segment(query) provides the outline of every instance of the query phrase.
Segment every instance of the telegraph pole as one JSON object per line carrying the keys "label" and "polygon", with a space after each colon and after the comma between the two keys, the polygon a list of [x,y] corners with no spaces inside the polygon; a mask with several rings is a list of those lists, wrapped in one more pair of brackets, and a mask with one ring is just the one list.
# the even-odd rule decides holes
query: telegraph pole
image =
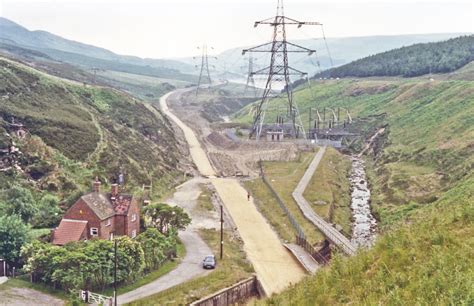
{"label": "telegraph pole", "polygon": [[115,306],[119,305],[117,303],[117,241],[118,240],[114,239],[114,304]]}
{"label": "telegraph pole", "polygon": [[259,140],[265,118],[265,113],[272,91],[272,86],[275,82],[279,82],[283,87],[286,95],[288,106],[287,114],[293,126],[293,136],[297,137],[298,130],[301,129],[304,137],[306,137],[300,115],[296,104],[293,99],[292,87],[290,77],[292,75],[306,76],[306,73],[290,67],[288,63],[288,53],[292,52],[299,53],[307,53],[311,55],[317,51],[310,49],[291,43],[287,41],[286,30],[286,25],[294,25],[299,28],[305,25],[322,25],[318,22],[303,22],[284,16],[283,0],[278,0],[276,16],[265,20],[255,22],[254,27],[265,24],[273,27],[273,37],[272,42],[267,43],[248,49],[244,49],[242,53],[253,52],[264,52],[271,53],[270,66],[251,73],[254,74],[268,75],[262,98],[257,108],[254,118],[252,130],[249,136],[250,138],[254,136],[257,141]]}
{"label": "telegraph pole", "polygon": [[224,206],[220,205],[220,221],[221,225],[220,232],[220,258],[222,261],[223,255],[223,246],[224,242],[223,235],[223,222],[224,224],[223,216],[223,207]]}

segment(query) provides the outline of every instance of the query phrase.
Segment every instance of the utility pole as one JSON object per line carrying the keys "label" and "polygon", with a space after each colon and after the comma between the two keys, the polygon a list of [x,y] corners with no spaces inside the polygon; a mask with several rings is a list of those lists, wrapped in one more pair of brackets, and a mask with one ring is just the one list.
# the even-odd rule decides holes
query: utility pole
{"label": "utility pole", "polygon": [[268,75],[262,98],[257,108],[254,118],[252,130],[249,136],[250,138],[254,136],[257,141],[259,140],[263,125],[268,102],[271,97],[272,89],[275,81],[283,85],[283,90],[286,95],[288,106],[288,110],[287,114],[293,126],[293,133],[296,138],[298,129],[301,129],[304,137],[306,137],[300,115],[296,103],[294,103],[290,75],[295,75],[306,76],[306,73],[290,67],[288,63],[288,53],[292,52],[299,53],[307,53],[311,55],[317,51],[310,49],[288,42],[286,35],[286,25],[294,25],[299,28],[304,25],[322,25],[318,22],[302,22],[284,16],[283,0],[278,0],[276,16],[265,20],[255,22],[254,27],[264,24],[270,25],[273,29],[273,37],[272,42],[267,43],[248,49],[244,49],[242,53],[253,52],[264,52],[271,53],[270,66],[251,73],[254,74]]}
{"label": "utility pole", "polygon": [[[198,92],[201,84],[204,84],[206,78],[208,84],[210,85],[212,84],[212,80],[210,75],[209,64],[209,58],[207,50],[208,50],[207,46],[205,43],[202,47],[201,63],[200,65],[196,65],[196,68],[200,66],[200,73],[198,83],[196,90],[196,97],[198,94]],[[211,57],[216,59],[218,59],[215,57]],[[194,59],[197,57],[193,57]],[[198,49],[200,49],[199,46]],[[212,46],[211,49],[213,49]]]}
{"label": "utility pole", "polygon": [[114,239],[114,306],[115,306],[119,305],[117,303],[117,241],[118,240]]}
{"label": "utility pole", "polygon": [[100,69],[95,67],[91,69],[93,72],[93,84],[96,84],[96,75],[99,70]]}
{"label": "utility pole", "polygon": [[255,85],[255,81],[253,76],[254,68],[254,61],[257,59],[254,59],[250,52],[249,56],[248,73],[246,85],[244,92],[244,96],[245,96],[249,87],[253,87],[254,97],[257,97],[257,89]]}
{"label": "utility pole", "polygon": [[223,216],[223,207],[224,206],[220,205],[220,214],[221,212],[220,219],[221,226],[220,231],[220,257],[221,261],[223,257],[223,246],[224,242],[223,235],[223,225],[224,221]]}

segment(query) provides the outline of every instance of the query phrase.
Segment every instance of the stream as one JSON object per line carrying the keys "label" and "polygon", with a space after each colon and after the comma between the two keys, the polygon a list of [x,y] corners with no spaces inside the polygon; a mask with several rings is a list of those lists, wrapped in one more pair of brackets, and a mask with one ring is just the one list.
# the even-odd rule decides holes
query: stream
{"label": "stream", "polygon": [[359,247],[371,247],[375,241],[377,222],[371,211],[370,204],[370,190],[369,190],[366,178],[364,163],[362,159],[353,155],[351,158],[352,162],[352,168],[350,177],[351,189],[351,208],[353,216],[352,233],[352,242]]}

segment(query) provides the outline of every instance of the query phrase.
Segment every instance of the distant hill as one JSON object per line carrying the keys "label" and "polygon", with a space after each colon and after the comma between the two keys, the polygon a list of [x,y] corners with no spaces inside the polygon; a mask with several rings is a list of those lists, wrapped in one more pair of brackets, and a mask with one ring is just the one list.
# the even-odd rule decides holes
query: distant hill
{"label": "distant hill", "polygon": [[[327,38],[327,42],[334,66],[340,66],[355,60],[379,53],[394,49],[419,43],[437,42],[464,35],[469,35],[472,33],[441,33],[439,34],[425,34],[378,36],[354,37],[332,38]],[[308,56],[307,54],[289,54],[290,60],[290,65],[299,70],[307,72],[310,76],[320,72],[317,64],[318,59],[322,70],[332,68],[330,59],[328,56],[324,40],[320,39],[306,39],[291,41],[305,47],[317,50],[317,55]],[[229,49],[217,55],[217,61],[213,62],[219,72],[225,70],[229,72],[247,75],[248,57],[241,54],[244,47],[242,47]],[[256,54],[255,68],[263,68],[269,64],[266,54]],[[197,63],[191,58],[183,58],[178,60],[191,64]]]}
{"label": "distant hill", "polygon": [[98,68],[165,78],[173,78],[179,80],[192,81],[194,77],[181,73],[181,71],[192,71],[194,67],[184,63],[174,60],[155,59],[141,58],[133,56],[119,55],[105,49],[63,38],[45,31],[31,31],[14,22],[0,16],[0,51],[19,56],[24,56],[27,52],[24,50],[30,50],[30,56],[42,57],[43,60],[45,56],[50,60],[54,60],[88,68]]}
{"label": "distant hill", "polygon": [[328,70],[322,73],[317,75],[317,77],[360,77],[383,76],[395,76],[412,77],[432,73],[447,73],[459,69],[474,60],[474,35],[464,36],[440,42],[415,44],[410,46],[396,49],[363,58],[342,66]]}

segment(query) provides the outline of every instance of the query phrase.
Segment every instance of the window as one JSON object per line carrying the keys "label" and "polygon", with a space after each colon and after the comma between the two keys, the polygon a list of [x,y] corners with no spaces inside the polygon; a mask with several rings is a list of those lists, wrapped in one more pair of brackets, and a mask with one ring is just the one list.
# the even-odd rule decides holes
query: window
{"label": "window", "polygon": [[132,230],[132,232],[131,237],[134,238],[136,237],[136,230]]}
{"label": "window", "polygon": [[134,213],[131,218],[131,222],[132,222],[136,221],[137,217],[136,213],[135,215]]}
{"label": "window", "polygon": [[90,235],[93,236],[98,236],[98,228],[90,228]]}
{"label": "window", "polygon": [[111,224],[111,219],[110,218],[106,220],[106,222],[105,226],[110,226]]}

